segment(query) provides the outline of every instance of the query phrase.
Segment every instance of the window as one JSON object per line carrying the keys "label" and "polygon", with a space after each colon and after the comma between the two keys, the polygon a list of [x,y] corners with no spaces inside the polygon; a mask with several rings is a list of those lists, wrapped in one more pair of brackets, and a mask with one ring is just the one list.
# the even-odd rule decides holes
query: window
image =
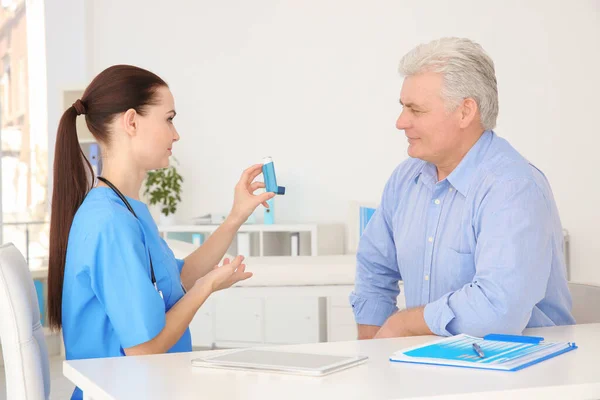
{"label": "window", "polygon": [[47,263],[49,228],[47,189],[46,185],[48,172],[47,161],[47,137],[30,131],[30,126],[28,101],[29,97],[26,4],[25,0],[2,0],[0,11],[0,172],[0,243],[12,242],[29,261],[30,267],[35,268]]}

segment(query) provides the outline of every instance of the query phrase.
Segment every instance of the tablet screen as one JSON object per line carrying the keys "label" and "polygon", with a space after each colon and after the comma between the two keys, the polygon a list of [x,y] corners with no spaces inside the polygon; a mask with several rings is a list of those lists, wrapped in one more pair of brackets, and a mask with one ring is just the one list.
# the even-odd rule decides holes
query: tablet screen
{"label": "tablet screen", "polygon": [[324,370],[342,364],[358,362],[362,357],[335,356],[331,355],[281,352],[273,351],[250,349],[242,350],[217,356],[204,358],[203,361],[210,363],[235,365],[258,366],[265,366],[279,368],[286,368],[316,370]]}

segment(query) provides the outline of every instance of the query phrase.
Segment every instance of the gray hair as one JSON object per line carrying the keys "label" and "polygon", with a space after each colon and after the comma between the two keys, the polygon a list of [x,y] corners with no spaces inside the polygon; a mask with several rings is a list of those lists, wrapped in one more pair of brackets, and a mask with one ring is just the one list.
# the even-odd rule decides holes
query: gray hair
{"label": "gray hair", "polygon": [[441,96],[446,100],[449,107],[456,107],[464,98],[474,98],[479,108],[481,123],[484,129],[489,130],[495,127],[499,108],[498,99],[497,83],[493,61],[487,54],[480,45],[468,39],[460,38],[442,38],[428,43],[419,45],[406,54],[400,62],[399,69],[400,74],[406,77],[426,72],[442,73],[444,84]]}

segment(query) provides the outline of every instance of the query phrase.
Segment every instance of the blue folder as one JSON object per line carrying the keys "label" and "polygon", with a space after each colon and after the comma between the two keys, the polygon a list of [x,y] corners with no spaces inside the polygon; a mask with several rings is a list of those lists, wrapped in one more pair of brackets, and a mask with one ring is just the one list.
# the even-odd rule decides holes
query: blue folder
{"label": "blue folder", "polygon": [[462,334],[434,342],[397,352],[390,357],[390,361],[460,367],[509,371],[516,371],[578,348],[575,343],[567,342],[545,342],[542,337],[493,334],[480,338]]}
{"label": "blue folder", "polygon": [[43,325],[45,324],[45,308],[43,292],[43,285],[42,281],[38,280],[34,280],[34,284],[36,291],[40,313],[40,318],[42,326]]}

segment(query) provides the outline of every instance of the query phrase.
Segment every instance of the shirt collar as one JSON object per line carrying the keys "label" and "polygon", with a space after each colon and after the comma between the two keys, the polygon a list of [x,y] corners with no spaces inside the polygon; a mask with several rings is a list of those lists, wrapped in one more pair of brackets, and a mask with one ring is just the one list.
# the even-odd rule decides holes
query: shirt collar
{"label": "shirt collar", "polygon": [[455,169],[450,174],[447,179],[454,188],[464,196],[466,196],[472,180],[476,173],[477,168],[485,155],[492,140],[494,135],[493,131],[485,131],[479,139],[467,153]]}
{"label": "shirt collar", "polygon": [[[478,140],[463,158],[459,164],[446,179],[459,192],[466,197],[470,184],[474,176],[477,167],[481,162],[495,134],[490,130],[484,132]],[[414,178],[415,185],[419,180],[427,186],[433,187],[437,181],[437,168],[431,163],[425,162],[422,167],[417,173]]]}
{"label": "shirt collar", "polygon": [[425,162],[422,167],[417,173],[414,178],[414,182],[415,184],[421,181],[421,183],[428,187],[433,188],[433,187],[437,181],[437,171],[435,166],[431,163]]}

